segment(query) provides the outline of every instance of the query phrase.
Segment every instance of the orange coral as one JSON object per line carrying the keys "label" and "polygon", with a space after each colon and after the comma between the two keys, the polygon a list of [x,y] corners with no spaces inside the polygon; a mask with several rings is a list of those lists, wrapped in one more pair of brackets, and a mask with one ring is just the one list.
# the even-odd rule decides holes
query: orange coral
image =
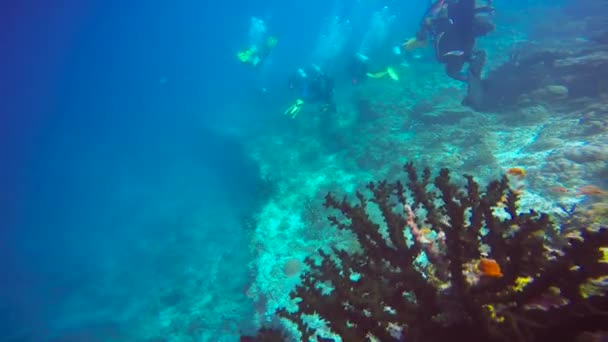
{"label": "orange coral", "polygon": [[493,259],[481,258],[478,264],[478,269],[481,273],[482,275],[490,277],[502,277],[503,275],[501,271],[500,265]]}

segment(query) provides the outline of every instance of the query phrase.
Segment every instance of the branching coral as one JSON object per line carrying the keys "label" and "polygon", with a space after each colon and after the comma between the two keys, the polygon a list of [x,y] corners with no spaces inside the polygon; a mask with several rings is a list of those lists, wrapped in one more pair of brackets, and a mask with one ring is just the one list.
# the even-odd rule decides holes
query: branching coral
{"label": "branching coral", "polygon": [[[328,217],[332,225],[355,234],[363,252],[358,254],[334,249],[332,253],[320,252],[320,263],[311,258],[305,260],[310,270],[301,276],[302,283],[290,294],[298,303],[299,311],[279,310],[278,315],[295,323],[305,342],[315,336],[315,330],[306,323],[303,315],[317,315],[327,323],[327,327],[344,341],[389,341],[403,338],[407,341],[473,340],[478,341],[570,341],[579,333],[608,326],[608,301],[603,297],[608,270],[603,247],[608,245],[608,230],[604,228],[592,231],[581,227],[580,234],[564,233],[544,213],[518,211],[518,195],[509,187],[506,179],[490,182],[483,191],[471,176],[465,176],[465,186],[461,189],[452,181],[448,169],[443,169],[432,181],[430,169],[425,169],[420,177],[411,162],[404,166],[408,177],[406,183],[381,181],[367,185],[371,197],[358,191],[356,203],[327,194],[325,206],[339,211],[341,215]],[[373,206],[380,211],[383,222],[372,218]],[[426,262],[421,262],[421,255],[426,255]],[[488,274],[481,271],[490,266]]]}

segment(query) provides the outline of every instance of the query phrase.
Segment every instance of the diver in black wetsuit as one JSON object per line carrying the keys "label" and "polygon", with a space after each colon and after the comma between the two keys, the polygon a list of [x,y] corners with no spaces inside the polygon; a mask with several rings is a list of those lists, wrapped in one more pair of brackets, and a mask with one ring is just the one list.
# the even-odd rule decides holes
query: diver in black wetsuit
{"label": "diver in black wetsuit", "polygon": [[333,79],[329,76],[317,66],[313,65],[309,70],[299,69],[289,80],[289,88],[296,93],[297,97],[296,102],[286,110],[284,114],[294,118],[298,115],[305,103],[315,103],[319,105],[319,111],[323,113],[335,113],[336,109],[333,99],[334,90]]}
{"label": "diver in black wetsuit", "polygon": [[[446,66],[446,74],[454,79],[469,83],[469,87],[467,97],[464,102],[475,102],[480,95],[476,93],[481,92],[480,79],[486,56],[485,51],[480,50],[474,51],[476,38],[485,35],[494,29],[494,24],[489,21],[489,16],[494,10],[489,0],[485,6],[477,7],[475,0],[436,0],[426,12],[416,36],[404,43],[404,49],[409,50],[424,46],[429,38],[433,43],[437,59]],[[467,72],[463,71],[464,65],[470,63]]]}

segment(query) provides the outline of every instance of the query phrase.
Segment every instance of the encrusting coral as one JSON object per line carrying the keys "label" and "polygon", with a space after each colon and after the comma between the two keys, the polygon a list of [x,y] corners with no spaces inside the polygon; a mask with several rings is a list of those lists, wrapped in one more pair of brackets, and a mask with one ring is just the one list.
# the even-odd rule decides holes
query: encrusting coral
{"label": "encrusting coral", "polygon": [[[311,257],[306,260],[308,271],[301,275],[301,283],[290,295],[298,304],[298,311],[280,310],[277,315],[296,324],[303,341],[319,340],[316,330],[307,323],[306,316],[312,315],[324,320],[328,328],[343,341],[449,341],[570,341],[581,333],[608,327],[608,302],[606,296],[608,228],[591,230],[581,227],[574,233],[553,223],[548,215],[534,211],[522,212],[518,210],[518,196],[509,186],[506,178],[491,182],[482,190],[471,176],[466,176],[463,190],[454,184],[447,169],[443,169],[433,181],[428,167],[420,177],[411,162],[404,166],[408,177],[407,183],[382,181],[368,184],[371,196],[356,192],[357,202],[353,204],[346,199],[339,200],[331,194],[326,195],[325,207],[339,210],[340,215],[329,217],[331,224],[339,229],[351,231],[360,243],[362,253],[353,253],[335,249],[330,253],[319,250],[320,262]],[[384,222],[372,219],[373,209],[379,209]]]}

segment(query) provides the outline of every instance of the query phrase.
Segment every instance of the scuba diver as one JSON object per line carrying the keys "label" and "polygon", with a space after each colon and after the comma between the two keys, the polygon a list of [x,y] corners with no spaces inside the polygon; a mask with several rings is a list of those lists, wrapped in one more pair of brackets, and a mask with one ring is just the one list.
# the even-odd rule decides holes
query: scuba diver
{"label": "scuba diver", "polygon": [[309,70],[299,69],[289,80],[289,89],[296,92],[298,96],[297,100],[283,114],[295,118],[300,112],[305,103],[319,103],[319,112],[326,113],[332,113],[336,111],[336,107],[333,101],[333,92],[334,94],[333,80],[317,66],[313,65]]}
{"label": "scuba diver", "polygon": [[[439,62],[446,65],[446,74],[452,78],[468,84],[467,95],[462,104],[474,106],[481,101],[481,74],[487,56],[484,50],[474,50],[476,38],[491,32],[495,27],[488,17],[494,13],[492,1],[488,0],[486,5],[477,7],[475,0],[436,0],[431,5],[424,16],[416,36],[403,44],[406,51],[426,46],[426,41],[430,39],[434,45],[435,53]],[[469,64],[468,70],[463,72],[464,64]]]}
{"label": "scuba diver", "polygon": [[270,53],[277,44],[278,40],[275,36],[271,36],[266,39],[265,43],[257,45],[253,45],[249,48],[245,50],[241,51],[237,53],[237,58],[243,63],[250,64],[255,67],[260,67],[270,54]]}
{"label": "scuba diver", "polygon": [[241,51],[237,53],[237,58],[243,63],[252,65],[254,67],[260,67],[264,62],[278,43],[278,39],[276,37],[268,35],[266,23],[261,18],[252,17],[250,22],[249,35],[249,48]]}
{"label": "scuba diver", "polygon": [[350,82],[354,85],[360,84],[366,80],[366,76],[369,71],[369,57],[366,56],[360,53],[356,53],[350,57],[346,65],[346,75],[350,78]]}

